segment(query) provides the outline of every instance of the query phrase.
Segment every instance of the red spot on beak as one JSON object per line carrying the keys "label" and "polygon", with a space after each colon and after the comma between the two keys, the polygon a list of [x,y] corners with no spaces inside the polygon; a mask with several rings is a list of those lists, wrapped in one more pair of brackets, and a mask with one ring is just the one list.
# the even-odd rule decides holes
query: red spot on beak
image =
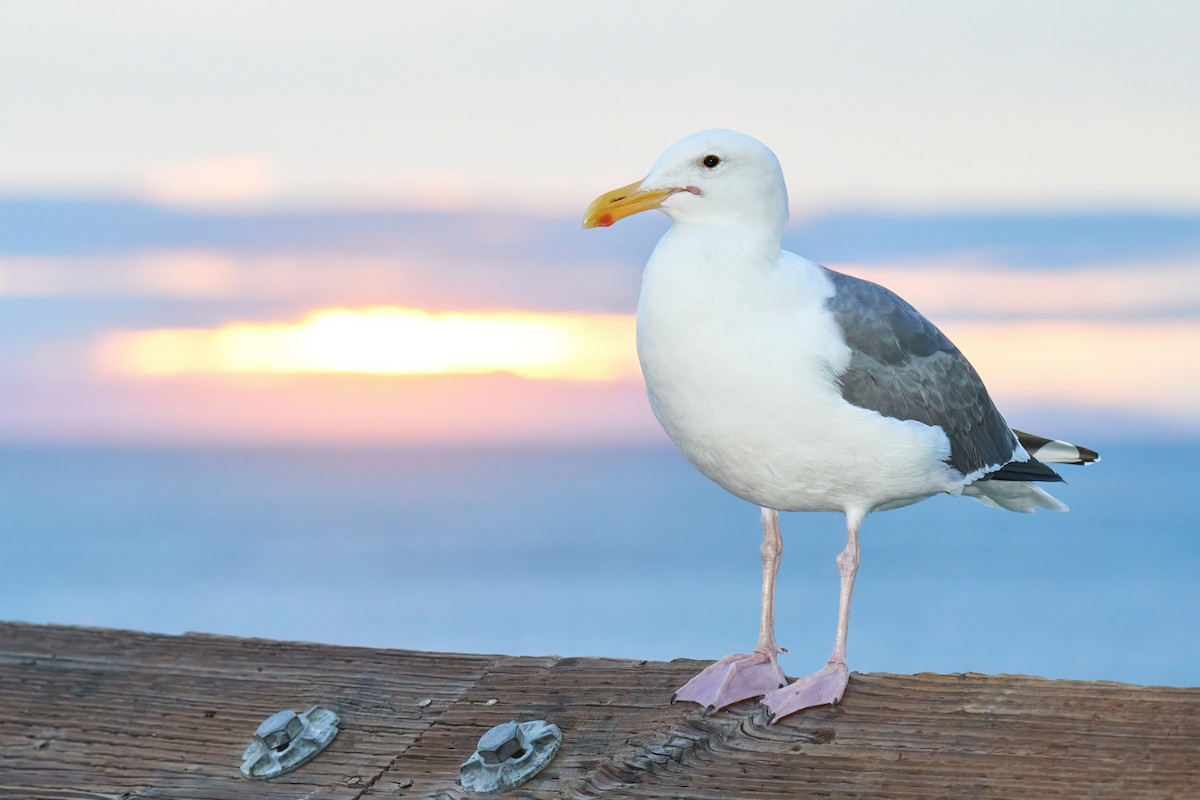
{"label": "red spot on beak", "polygon": [[606,213],[601,215],[596,219],[596,223],[598,226],[605,227],[611,226],[613,223],[613,219],[611,215]]}

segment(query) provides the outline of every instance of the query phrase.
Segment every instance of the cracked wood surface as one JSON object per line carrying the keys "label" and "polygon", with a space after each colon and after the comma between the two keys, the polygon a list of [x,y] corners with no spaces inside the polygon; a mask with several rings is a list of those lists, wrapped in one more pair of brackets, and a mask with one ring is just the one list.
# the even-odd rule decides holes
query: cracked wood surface
{"label": "cracked wood surface", "polygon": [[[855,674],[841,706],[809,710],[768,727],[757,704],[747,702],[706,719],[690,704],[669,705],[669,698],[704,662],[440,654],[195,635],[173,636],[0,622],[0,798],[381,798],[413,797],[457,800],[470,796],[457,785],[458,765],[470,755],[480,734],[501,721],[543,718],[561,727],[563,750],[539,777],[505,796],[528,798],[769,798],[814,797],[931,798],[1200,798],[1200,690],[1049,680],[1020,676]],[[342,716],[341,731],[327,750],[296,772],[268,782],[244,780],[238,772],[241,753],[260,721],[281,708],[305,709],[318,702]]]}

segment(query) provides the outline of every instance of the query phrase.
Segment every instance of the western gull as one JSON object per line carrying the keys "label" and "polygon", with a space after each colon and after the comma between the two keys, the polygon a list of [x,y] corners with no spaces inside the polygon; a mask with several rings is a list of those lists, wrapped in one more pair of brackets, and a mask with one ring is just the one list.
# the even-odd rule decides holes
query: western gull
{"label": "western gull", "polygon": [[[645,268],[637,314],[637,350],[653,412],[671,439],[702,473],[733,494],[760,507],[764,536],[760,551],[763,569],[760,637],[752,653],[726,656],[695,676],[674,697],[698,703],[709,712],[760,695],[773,720],[804,708],[840,702],[847,684],[846,643],[853,585],[860,558],[859,529],[868,513],[905,506],[941,493],[966,495],[994,507],[1018,511],[1067,508],[1035,484],[1063,479],[1045,463],[1088,463],[1099,459],[1094,450],[1014,431],[997,410],[978,374],[952,342],[908,303],[882,286],[831,270],[780,248],[789,209],[785,181],[776,155],[758,140],[730,130],[709,130],[681,139],[658,158],[646,178],[598,197],[587,209],[583,227],[606,227],[624,217],[650,209],[663,210],[674,223],[659,241]],[[836,560],[841,579],[837,629],[832,655],[824,668],[789,685],[779,665],[773,618],[775,582],[782,551],[779,511],[831,511],[844,513],[849,539]]]}

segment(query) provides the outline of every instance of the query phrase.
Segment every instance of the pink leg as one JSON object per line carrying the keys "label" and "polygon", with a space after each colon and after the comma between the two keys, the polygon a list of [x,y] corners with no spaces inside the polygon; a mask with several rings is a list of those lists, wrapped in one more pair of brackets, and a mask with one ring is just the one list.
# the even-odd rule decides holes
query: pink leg
{"label": "pink leg", "polygon": [[783,688],[768,693],[761,701],[769,710],[773,721],[805,708],[839,703],[844,693],[849,674],[846,662],[846,646],[853,585],[860,558],[858,531],[866,513],[847,510],[846,515],[848,534],[846,547],[836,559],[841,579],[837,633],[833,652],[826,666],[817,672]]}
{"label": "pink leg", "polygon": [[763,567],[761,619],[759,642],[752,653],[730,655],[711,665],[693,678],[675,694],[673,700],[684,700],[698,703],[710,713],[736,702],[761,695],[786,685],[786,679],[777,661],[777,655],[782,651],[775,642],[773,617],[775,584],[782,552],[782,541],[776,511],[764,508],[761,513],[764,531],[764,536],[760,551]]}

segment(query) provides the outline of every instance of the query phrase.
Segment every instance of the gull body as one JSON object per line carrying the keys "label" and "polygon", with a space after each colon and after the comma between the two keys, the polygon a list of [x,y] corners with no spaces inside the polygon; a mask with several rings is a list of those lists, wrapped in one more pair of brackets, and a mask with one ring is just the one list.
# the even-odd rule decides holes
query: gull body
{"label": "gull body", "polygon": [[[811,706],[839,702],[848,680],[845,654],[851,596],[859,558],[858,528],[869,513],[910,504],[940,493],[965,494],[993,506],[1019,511],[1067,509],[1035,483],[1062,479],[1024,447],[1027,442],[1046,462],[1087,463],[1099,457],[1085,448],[1013,431],[997,410],[977,373],[951,341],[909,304],[883,287],[829,270],[780,247],[788,212],[784,176],[775,155],[758,140],[732,131],[714,130],[688,136],[664,152],[643,180],[598,197],[585,213],[585,227],[607,226],[632,213],[659,208],[675,222],[656,247],[644,271],[637,321],[637,348],[652,409],[668,435],[701,472],[733,494],[760,507],[764,533],[762,611],[759,640],[753,652],[723,657],[676,693],[712,711],[739,700],[761,695],[774,718]],[[832,656],[823,669],[789,686],[778,665],[774,628],[774,585],[782,551],[778,511],[836,511],[846,515],[848,542],[837,560],[841,581],[837,631]]]}
{"label": "gull body", "polygon": [[661,240],[646,268],[638,311],[637,346],[651,405],[666,432],[700,471],[739,498],[778,511],[870,511],[960,489],[963,476],[944,463],[951,450],[942,430],[913,420],[899,420],[845,402],[836,378],[850,362],[850,350],[825,302],[833,293],[832,282],[818,265],[786,251],[742,262],[734,235],[697,226],[676,226]]}

